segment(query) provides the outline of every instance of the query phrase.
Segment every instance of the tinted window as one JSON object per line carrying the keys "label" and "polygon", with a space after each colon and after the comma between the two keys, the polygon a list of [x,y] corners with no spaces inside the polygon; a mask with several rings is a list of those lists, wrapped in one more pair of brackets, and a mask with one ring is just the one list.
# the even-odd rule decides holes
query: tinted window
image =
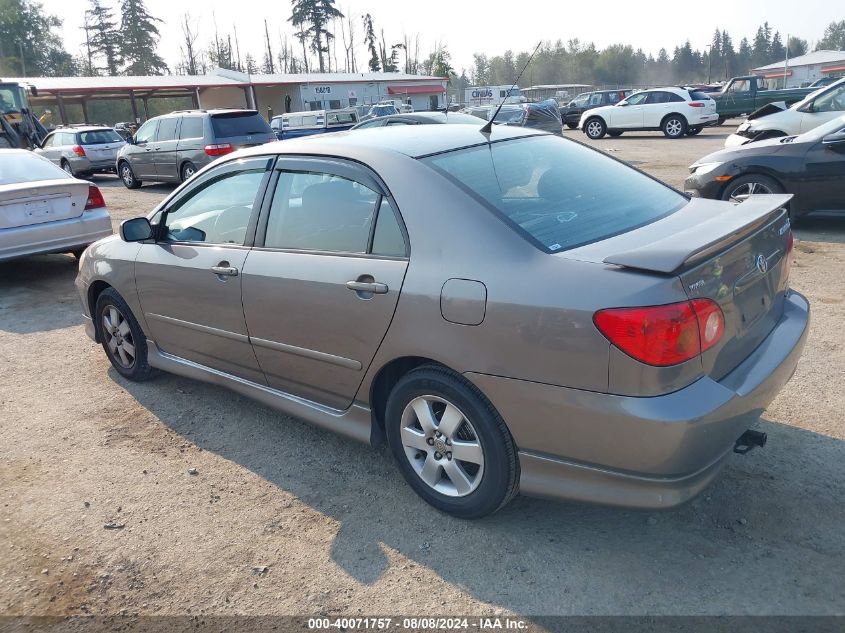
{"label": "tinted window", "polygon": [[61,169],[45,158],[33,153],[25,153],[11,152],[9,153],[0,153],[0,185],[4,185],[31,181],[69,178],[70,176]]}
{"label": "tinted window", "polygon": [[831,90],[815,99],[813,103],[813,112],[825,112],[845,110],[845,84]]}
{"label": "tinted window", "polygon": [[354,124],[357,120],[355,113],[351,112],[336,112],[332,113],[328,113],[328,125],[342,124],[346,124],[350,125]]}
{"label": "tinted window", "polygon": [[690,100],[707,100],[711,97],[706,93],[699,91],[690,91]]}
{"label": "tinted window", "polygon": [[385,124],[385,119],[373,119],[362,123],[357,126],[359,128],[366,128],[379,127]]}
{"label": "tinted window", "polygon": [[114,130],[97,130],[95,131],[81,132],[79,135],[80,141],[82,145],[88,145],[105,144],[119,142],[123,140]]}
{"label": "tinted window", "polygon": [[203,138],[204,134],[203,129],[203,117],[189,116],[191,117],[183,117],[179,135],[179,139],[186,139]]}
{"label": "tinted window", "polygon": [[603,97],[603,95],[599,93],[596,93],[591,96],[589,100],[589,105],[594,106],[601,105]]}
{"label": "tinted window", "polygon": [[265,241],[267,247],[340,252],[365,253],[367,249],[373,215],[378,197],[376,192],[357,182],[333,175],[311,172],[281,172],[271,206]]}
{"label": "tinted window", "polygon": [[160,120],[159,125],[158,132],[156,136],[156,141],[168,141],[176,139],[176,130],[179,118],[177,117],[168,117]]}
{"label": "tinted window", "polygon": [[378,213],[371,252],[374,254],[392,256],[406,256],[406,250],[404,238],[395,213],[387,198],[383,198]]}
{"label": "tinted window", "polygon": [[682,96],[675,93],[665,93],[667,96],[667,100],[670,102],[685,102],[685,100]]}
{"label": "tinted window", "polygon": [[623,164],[574,142],[551,136],[541,136],[458,150],[422,159],[485,203],[518,230],[550,252],[561,251],[629,231],[672,213],[687,202],[682,195]]}
{"label": "tinted window", "polygon": [[638,105],[644,103],[646,99],[650,93],[641,92],[643,93],[638,93],[631,96],[626,99],[625,102],[630,105]]}
{"label": "tinted window", "polygon": [[212,127],[215,137],[222,138],[251,135],[270,134],[272,133],[268,123],[257,113],[230,113],[214,115],[211,117]]}
{"label": "tinted window", "polygon": [[391,126],[400,125],[410,125],[415,124],[418,122],[402,119],[392,119],[387,122],[387,125]]}
{"label": "tinted window", "polygon": [[241,169],[230,171],[210,179],[188,193],[169,208],[166,219],[166,239],[170,241],[184,241],[220,244],[243,244],[254,205],[267,165],[267,159],[254,159],[241,162]]}
{"label": "tinted window", "polygon": [[136,132],[135,139],[137,143],[143,143],[151,141],[155,134],[158,124],[158,120],[149,120]]}
{"label": "tinted window", "polygon": [[648,93],[648,95],[646,103],[651,104],[656,104],[665,103],[669,101],[670,93],[660,91]]}

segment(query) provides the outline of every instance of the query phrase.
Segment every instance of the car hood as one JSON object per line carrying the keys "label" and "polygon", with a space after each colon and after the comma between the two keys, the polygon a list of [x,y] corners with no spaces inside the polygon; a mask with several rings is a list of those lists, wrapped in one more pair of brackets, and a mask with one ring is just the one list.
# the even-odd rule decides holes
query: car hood
{"label": "car hood", "polygon": [[781,152],[794,145],[782,142],[793,137],[778,137],[735,147],[723,149],[710,154],[696,161],[693,165],[716,162],[722,163],[745,158],[762,155],[770,156]]}
{"label": "car hood", "polygon": [[772,130],[776,129],[788,134],[797,133],[800,131],[801,113],[796,110],[790,108],[747,121],[748,129],[759,130]]}

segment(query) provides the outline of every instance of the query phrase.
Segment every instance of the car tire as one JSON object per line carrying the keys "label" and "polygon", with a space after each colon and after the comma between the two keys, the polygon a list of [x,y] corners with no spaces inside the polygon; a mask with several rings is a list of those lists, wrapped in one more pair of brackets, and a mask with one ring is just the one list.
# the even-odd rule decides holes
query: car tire
{"label": "car tire", "polygon": [[130,164],[126,161],[122,161],[118,167],[118,175],[126,188],[131,189],[137,189],[143,184],[135,175]]}
{"label": "car tire", "polygon": [[126,302],[114,288],[107,288],[98,296],[93,316],[95,327],[104,350],[112,365],[119,374],[135,383],[145,381],[154,375],[154,370],[148,363],[146,337]]}
{"label": "car tire", "polygon": [[67,160],[62,160],[60,166],[62,170],[72,177],[77,177],[73,170],[70,164]]}
{"label": "car tire", "polygon": [[739,203],[744,201],[749,195],[760,194],[777,194],[784,193],[784,189],[777,181],[770,177],[760,174],[751,174],[734,179],[725,186],[721,196],[722,200],[735,202]]}
{"label": "car tire", "polygon": [[[424,366],[410,372],[400,379],[390,393],[385,412],[385,426],[388,442],[403,476],[419,496],[440,511],[465,519],[481,518],[496,511],[508,503],[518,493],[519,469],[516,447],[504,422],[492,405],[476,387],[448,369],[436,366]],[[452,455],[459,445],[465,460]]]}
{"label": "car tire", "polygon": [[686,132],[688,136],[694,136],[698,134],[703,130],[703,126],[692,126],[694,127],[689,127]]}
{"label": "car tire", "polygon": [[617,130],[610,130],[607,132],[609,136],[614,137],[620,137],[623,133],[623,131]]}
{"label": "car tire", "polygon": [[565,125],[570,129],[577,129],[578,125],[577,123],[568,123],[568,121]]}
{"label": "car tire", "polygon": [[194,164],[190,162],[185,162],[182,166],[180,170],[180,176],[181,182],[184,182],[190,178],[195,174],[197,170]]}
{"label": "car tire", "polygon": [[726,118],[724,117],[718,117],[717,122],[717,126],[721,126],[725,124]]}
{"label": "car tire", "polygon": [[661,124],[661,129],[665,136],[672,139],[682,138],[687,132],[688,128],[686,120],[682,115],[672,114],[666,117],[665,117]]}
{"label": "car tire", "polygon": [[70,252],[77,260],[80,260],[87,247],[85,248],[76,249]]}
{"label": "car tire", "polygon": [[604,121],[598,117],[593,117],[586,121],[583,127],[584,132],[590,139],[595,140],[603,138],[607,132],[607,127]]}

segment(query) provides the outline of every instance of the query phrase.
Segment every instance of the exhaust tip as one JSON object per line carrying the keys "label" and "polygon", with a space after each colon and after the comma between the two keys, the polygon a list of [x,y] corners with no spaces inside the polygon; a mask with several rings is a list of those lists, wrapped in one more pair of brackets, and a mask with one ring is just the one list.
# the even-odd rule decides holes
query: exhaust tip
{"label": "exhaust tip", "polygon": [[733,452],[740,454],[746,454],[754,448],[757,447],[764,447],[767,441],[767,434],[759,431],[748,429],[736,440]]}

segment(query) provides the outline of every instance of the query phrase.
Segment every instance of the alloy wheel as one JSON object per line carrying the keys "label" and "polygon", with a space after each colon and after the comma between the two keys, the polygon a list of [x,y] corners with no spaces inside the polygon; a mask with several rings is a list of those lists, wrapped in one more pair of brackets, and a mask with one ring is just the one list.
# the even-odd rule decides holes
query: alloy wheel
{"label": "alloy wheel", "polygon": [[134,183],[134,177],[133,173],[131,169],[128,165],[124,163],[120,171],[122,179],[125,185],[130,186]]}
{"label": "alloy wheel", "polygon": [[669,136],[675,137],[681,135],[683,131],[683,125],[681,121],[677,119],[670,119],[666,124],[666,130]]}
{"label": "alloy wheel", "polygon": [[475,491],[481,482],[484,472],[484,453],[478,435],[471,423],[457,406],[438,396],[426,395],[414,398],[407,404],[402,414],[400,432],[405,455],[414,471],[425,484],[439,493],[452,497],[464,497]]}
{"label": "alloy wheel", "polygon": [[762,183],[754,182],[748,182],[740,185],[731,192],[729,200],[736,203],[740,203],[746,200],[749,196],[759,194],[771,194],[773,193],[769,187]]}
{"label": "alloy wheel", "polygon": [[597,137],[601,134],[602,128],[600,123],[596,121],[591,121],[587,126],[587,133],[589,137],[593,138]]}
{"label": "alloy wheel", "polygon": [[125,369],[130,369],[134,366],[136,358],[136,349],[129,323],[119,309],[113,305],[107,305],[102,312],[102,330],[109,354],[115,362]]}

